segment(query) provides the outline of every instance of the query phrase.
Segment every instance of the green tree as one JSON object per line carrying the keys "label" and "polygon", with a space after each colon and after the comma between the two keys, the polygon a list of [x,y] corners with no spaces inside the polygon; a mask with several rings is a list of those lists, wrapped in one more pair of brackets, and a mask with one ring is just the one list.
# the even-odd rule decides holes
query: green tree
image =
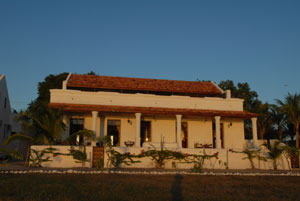
{"label": "green tree", "polygon": [[[41,115],[48,111],[45,111],[46,107],[50,101],[50,89],[61,89],[63,81],[66,80],[67,77],[69,73],[65,72],[56,75],[52,74],[46,76],[44,80],[38,83],[38,97],[33,101],[29,104],[28,110],[33,113],[37,113]],[[86,74],[87,75],[96,75],[95,71],[91,71]]]}
{"label": "green tree", "polygon": [[60,143],[62,139],[62,135],[64,131],[64,125],[61,119],[62,111],[60,110],[53,110],[46,107],[42,109],[45,111],[41,117],[38,113],[31,112],[30,110],[20,113],[17,117],[17,121],[21,121],[23,130],[25,132],[15,134],[9,137],[5,140],[4,144],[8,144],[12,141],[17,139],[29,141],[30,144],[45,144],[49,145],[56,144]]}
{"label": "green tree", "polygon": [[87,75],[98,75],[93,71],[91,71],[86,74]]}
{"label": "green tree", "polygon": [[285,128],[286,122],[286,116],[281,107],[280,107],[276,105],[270,105],[270,119],[273,125],[274,126],[276,127],[278,136],[279,136],[279,140],[282,141],[283,137],[283,129]]}
{"label": "green tree", "polygon": [[50,89],[61,89],[62,87],[62,82],[67,78],[68,74],[69,73],[64,72],[57,75],[55,75],[51,74],[46,77],[45,77],[44,81],[38,83],[38,97],[33,101],[29,104],[28,111],[31,113],[36,113],[42,115],[47,112],[47,106],[50,100]]}
{"label": "green tree", "polygon": [[299,150],[299,133],[300,115],[300,94],[296,93],[293,95],[289,93],[288,93],[283,102],[279,100],[276,100],[279,105],[281,106],[282,110],[286,113],[287,117],[287,119],[294,127],[294,131],[296,134],[296,146]]}
{"label": "green tree", "polygon": [[271,130],[271,126],[272,126],[270,117],[271,117],[270,109],[270,105],[267,103],[262,104],[258,105],[256,109],[256,113],[260,115],[259,116],[257,120],[257,125],[258,133],[260,137],[260,139],[264,139],[264,136],[266,132]]}
{"label": "green tree", "polygon": [[[266,106],[261,104],[263,103],[258,99],[258,95],[256,91],[251,90],[249,84],[247,83],[238,83],[236,86],[232,80],[227,80],[225,81],[221,81],[218,86],[224,90],[231,90],[231,93],[232,97],[237,98],[244,99],[243,106],[245,110],[251,112],[259,114],[260,116],[263,114],[263,117],[262,117],[258,118],[258,123],[259,125],[261,121],[261,123],[260,127],[258,124],[258,131],[259,133],[261,128],[264,131],[264,123],[266,119],[264,118],[265,114],[261,113],[266,111],[263,108]],[[248,119],[246,120],[245,121],[245,137],[246,139],[250,139],[252,138],[252,134],[251,129],[252,131],[252,125],[251,121]]]}
{"label": "green tree", "polygon": [[232,80],[227,80],[225,81],[221,81],[218,86],[224,90],[231,90],[232,97],[244,99],[244,109],[247,111],[251,112],[255,112],[257,111],[257,107],[261,104],[261,102],[258,98],[258,95],[256,91],[251,90],[249,84],[245,82],[246,83],[238,83],[236,87]]}

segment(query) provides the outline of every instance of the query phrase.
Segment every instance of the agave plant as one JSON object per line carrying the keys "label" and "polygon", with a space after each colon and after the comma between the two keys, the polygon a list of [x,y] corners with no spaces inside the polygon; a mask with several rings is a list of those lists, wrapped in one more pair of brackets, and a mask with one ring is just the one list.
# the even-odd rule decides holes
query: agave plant
{"label": "agave plant", "polygon": [[291,169],[288,159],[290,159],[292,164],[292,169],[294,164],[296,166],[294,167],[299,167],[299,161],[300,153],[299,149],[298,149],[294,146],[287,146],[285,147],[285,151],[284,153],[285,157],[287,160],[289,167],[289,169]]}
{"label": "agave plant", "polygon": [[0,154],[2,154],[8,157],[3,160],[4,164],[8,162],[10,159],[14,159],[23,160],[23,156],[22,155],[17,149],[12,150],[6,149],[8,148],[1,147],[0,150]]}
{"label": "agave plant", "polygon": [[277,162],[279,158],[280,158],[284,151],[285,151],[286,147],[285,145],[281,145],[283,144],[279,141],[275,141],[273,145],[263,144],[263,146],[267,148],[268,158],[268,159],[272,160],[273,164],[274,171],[275,170],[277,170]]}
{"label": "agave plant", "polygon": [[58,150],[52,147],[49,147],[41,150],[30,149],[30,153],[29,158],[30,164],[28,165],[35,167],[42,167],[42,163],[51,161],[50,158],[51,157],[47,154],[61,154],[59,153],[55,153],[54,151]]}
{"label": "agave plant", "polygon": [[251,169],[255,169],[256,168],[254,164],[254,161],[253,161],[256,157],[258,160],[262,160],[265,161],[266,159],[266,158],[261,156],[260,153],[260,149],[251,149],[247,147],[244,150],[240,151],[234,151],[232,150],[233,153],[241,153],[246,155],[246,157],[242,158],[243,160],[248,159],[250,163],[251,167]]}

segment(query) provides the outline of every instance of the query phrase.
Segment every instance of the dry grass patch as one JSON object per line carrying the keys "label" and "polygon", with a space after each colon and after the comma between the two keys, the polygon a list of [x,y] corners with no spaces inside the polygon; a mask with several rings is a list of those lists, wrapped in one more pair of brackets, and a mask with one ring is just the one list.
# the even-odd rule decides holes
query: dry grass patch
{"label": "dry grass patch", "polygon": [[130,201],[138,201],[142,200],[153,201],[166,201],[170,200],[174,201],[213,200],[295,200],[299,200],[298,191],[300,187],[300,177],[260,176],[256,177],[244,176],[200,176],[178,175],[120,175],[116,174],[108,175],[104,174],[96,175],[66,174],[23,174],[18,175],[8,174],[2,174],[0,177],[1,181],[0,186],[0,200],[41,200],[45,201],[50,200],[64,201],[75,200],[98,200],[115,201],[119,200]]}

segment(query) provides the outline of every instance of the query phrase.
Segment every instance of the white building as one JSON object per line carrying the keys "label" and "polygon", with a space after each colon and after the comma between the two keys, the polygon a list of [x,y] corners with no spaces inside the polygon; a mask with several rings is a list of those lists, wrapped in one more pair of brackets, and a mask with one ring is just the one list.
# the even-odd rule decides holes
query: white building
{"label": "white building", "polygon": [[[3,141],[15,133],[20,133],[22,132],[22,128],[21,123],[16,121],[15,119],[18,114],[11,111],[10,101],[8,91],[7,85],[6,81],[5,76],[0,74],[0,146],[2,146]],[[17,149],[24,156],[26,155],[29,144],[25,142],[18,140],[16,140],[5,146],[5,149],[10,150]],[[0,157],[4,156],[3,155],[2,156],[0,152]]]}
{"label": "white building", "polygon": [[134,143],[134,147],[148,147],[150,143],[158,147],[162,138],[167,146],[171,148],[193,148],[202,147],[222,149],[223,148],[243,148],[245,143],[244,134],[244,119],[252,119],[254,140],[257,141],[256,119],[257,115],[243,110],[243,99],[231,98],[230,91],[225,92],[212,82],[199,82],[151,79],[117,77],[69,74],[68,78],[63,83],[63,89],[51,89],[50,107],[54,108],[58,108],[62,107],[64,111],[64,120],[69,129],[65,133],[66,137],[77,130],[83,128],[94,130],[98,138],[108,134],[113,141],[113,145],[119,147],[126,147],[125,142],[130,141]]}
{"label": "white building", "polygon": [[11,130],[11,110],[9,98],[6,81],[5,76],[0,74],[0,144],[2,144],[3,140],[10,136]]}
{"label": "white building", "polygon": [[[161,142],[164,141],[164,148],[188,154],[199,154],[203,153],[212,154],[218,153],[219,160],[208,160],[203,167],[211,168],[247,169],[251,167],[248,160],[244,160],[245,156],[243,153],[232,152],[231,150],[243,150],[247,144],[257,148],[262,142],[257,141],[257,128],[256,121],[258,115],[243,110],[243,100],[231,97],[230,91],[225,92],[212,82],[184,81],[154,79],[134,78],[71,74],[67,78],[62,84],[62,89],[50,89],[50,100],[49,107],[54,108],[62,108],[64,113],[63,120],[67,127],[64,138],[77,131],[83,129],[93,130],[97,137],[109,136],[112,141],[113,149],[121,153],[129,152],[138,155],[147,149],[160,148]],[[85,165],[90,167],[94,166],[99,158],[99,152],[103,155],[106,164],[108,160],[101,147],[96,147],[96,142],[91,142],[91,146],[86,147],[89,162]],[[82,165],[77,163],[69,156],[57,156],[45,165],[49,167],[77,167]],[[244,123],[245,119],[251,119],[253,140],[245,140],[244,133]],[[154,162],[147,158],[142,158],[140,163],[136,163],[129,167],[144,168],[155,167]],[[255,167],[262,169],[272,169],[272,162],[254,159]],[[279,169],[288,169],[287,160],[282,157],[279,162]],[[67,153],[71,146],[57,145],[56,148],[63,153]],[[192,164],[179,163],[177,168],[191,168]],[[172,168],[171,160],[166,164],[166,168]],[[47,146],[34,146],[33,148],[39,150]]]}

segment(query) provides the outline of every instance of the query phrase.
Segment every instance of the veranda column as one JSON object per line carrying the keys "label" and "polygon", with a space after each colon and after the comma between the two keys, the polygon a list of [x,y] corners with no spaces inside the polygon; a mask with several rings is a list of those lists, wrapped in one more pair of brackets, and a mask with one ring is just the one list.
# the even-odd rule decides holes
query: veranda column
{"label": "veranda column", "polygon": [[255,147],[257,144],[257,118],[251,118],[252,124],[252,132],[253,140]]}
{"label": "veranda column", "polygon": [[[97,123],[98,111],[92,111],[92,130],[94,131],[97,138],[100,137],[99,134],[98,132],[97,134]],[[95,142],[93,142],[93,145],[95,145]]]}
{"label": "veranda column", "polygon": [[136,132],[135,145],[136,147],[140,147],[140,140],[141,124],[141,113],[135,113],[136,119]]}
{"label": "veranda column", "polygon": [[216,136],[216,147],[217,149],[221,149],[221,142],[220,127],[220,118],[222,117],[218,116],[215,116],[215,120]]}
{"label": "veranda column", "polygon": [[176,131],[177,129],[176,138],[178,148],[182,148],[181,135],[181,125],[182,115],[176,115],[176,129],[177,127]]}

